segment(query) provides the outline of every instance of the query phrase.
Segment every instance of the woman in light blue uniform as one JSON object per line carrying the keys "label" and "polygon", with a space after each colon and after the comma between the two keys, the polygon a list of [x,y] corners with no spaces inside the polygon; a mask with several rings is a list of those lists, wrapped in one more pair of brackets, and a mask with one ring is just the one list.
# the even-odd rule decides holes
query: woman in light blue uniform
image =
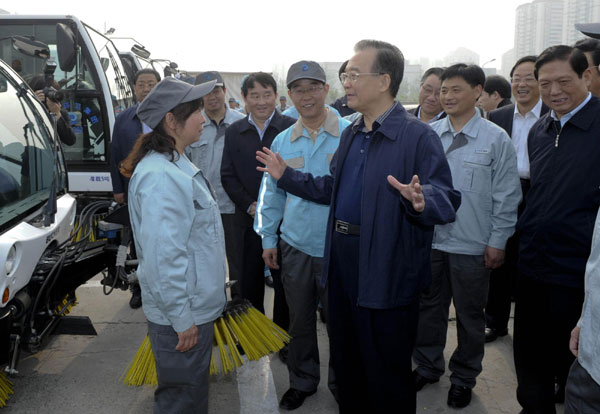
{"label": "woman in light blue uniform", "polygon": [[195,86],[167,77],[157,85],[138,108],[137,116],[154,131],[139,137],[131,153],[121,166],[122,174],[131,176],[129,187],[129,210],[139,263],[137,272],[142,292],[143,309],[148,321],[149,336],[156,361],[158,384],[155,394],[154,413],[208,413],[208,377],[213,338],[213,323],[221,314],[226,304],[225,281],[225,257],[224,236],[218,207],[211,187],[200,170],[195,167],[184,154],[185,147],[199,139],[205,121],[201,112],[203,105],[202,98],[214,88],[214,81]]}

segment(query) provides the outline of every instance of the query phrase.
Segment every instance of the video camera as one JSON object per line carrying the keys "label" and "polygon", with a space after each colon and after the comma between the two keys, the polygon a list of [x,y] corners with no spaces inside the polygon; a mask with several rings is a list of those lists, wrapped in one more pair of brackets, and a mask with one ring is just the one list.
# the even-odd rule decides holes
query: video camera
{"label": "video camera", "polygon": [[46,62],[43,70],[45,81],[45,87],[43,91],[46,98],[58,103],[62,101],[64,97],[64,94],[53,87],[54,81],[54,73],[57,67],[56,59],[49,57]]}

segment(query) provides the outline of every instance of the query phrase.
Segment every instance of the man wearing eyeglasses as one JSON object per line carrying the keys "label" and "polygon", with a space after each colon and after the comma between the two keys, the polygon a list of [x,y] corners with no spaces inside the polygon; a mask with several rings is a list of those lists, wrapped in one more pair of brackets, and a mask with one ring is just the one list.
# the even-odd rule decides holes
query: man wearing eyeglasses
{"label": "man wearing eyeglasses", "polygon": [[431,67],[422,76],[420,85],[419,102],[419,106],[413,109],[406,111],[414,115],[423,122],[427,123],[431,123],[443,118],[447,116],[446,115],[442,108],[440,100],[441,79],[440,79],[443,69],[438,67]]}
{"label": "man wearing eyeglasses", "polygon": [[[282,396],[280,405],[283,409],[292,410],[301,406],[306,398],[316,392],[320,377],[319,351],[317,345],[316,319],[317,303],[321,301],[326,316],[327,308],[327,297],[320,283],[323,264],[323,252],[325,241],[325,231],[329,207],[287,193],[277,186],[277,180],[267,173],[262,180],[253,228],[262,238],[264,262],[271,268],[277,268],[277,230],[281,222],[280,244],[282,260],[281,278],[290,312],[289,332],[292,337],[289,347],[287,363],[289,372],[290,389]],[[289,168],[319,176],[327,174],[331,160],[338,147],[340,135],[349,123],[324,106],[329,88],[324,70],[314,61],[300,61],[290,67],[287,77],[288,93],[300,116],[295,124],[277,136],[271,146],[271,151],[279,153]],[[330,372],[329,383],[333,388],[333,377]]]}
{"label": "man wearing eyeglasses", "polygon": [[453,221],[460,202],[460,193],[453,189],[450,170],[438,137],[428,126],[409,115],[395,99],[403,76],[404,57],[397,47],[383,41],[363,40],[355,44],[355,52],[341,77],[348,99],[348,105],[360,113],[360,117],[342,133],[339,149],[331,163],[330,175],[319,177],[297,171],[282,164],[281,156],[265,148],[257,157],[266,167],[262,169],[278,179],[278,187],[303,198],[330,205],[325,244],[322,284],[328,288],[330,341],[330,353],[336,378],[340,413],[416,413],[416,394],[411,373],[411,356],[415,341],[419,308],[419,293],[431,283],[430,253],[434,225]]}
{"label": "man wearing eyeglasses", "polygon": [[[510,137],[517,155],[517,165],[523,197],[518,210],[519,217],[525,206],[525,198],[530,186],[529,159],[527,144],[527,139],[529,131],[535,122],[548,111],[548,107],[540,100],[539,86],[534,74],[536,56],[524,56],[517,61],[510,72],[512,92],[516,104],[511,104],[492,111],[488,115],[488,119],[505,130]],[[519,234],[515,233],[507,242],[505,253],[505,263],[499,268],[491,271],[488,299],[485,311],[486,315],[486,342],[490,342],[508,334],[508,325],[511,308],[511,298],[516,280],[518,257]]]}

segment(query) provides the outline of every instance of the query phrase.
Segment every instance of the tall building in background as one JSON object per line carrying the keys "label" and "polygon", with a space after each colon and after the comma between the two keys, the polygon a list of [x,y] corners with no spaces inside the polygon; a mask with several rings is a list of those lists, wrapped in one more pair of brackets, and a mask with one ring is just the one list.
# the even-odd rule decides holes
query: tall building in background
{"label": "tall building in background", "polygon": [[563,0],[564,2],[563,25],[562,23],[563,31],[561,44],[573,45],[578,40],[587,37],[575,29],[574,25],[577,23],[593,23],[600,22],[600,0]]}
{"label": "tall building in background", "polygon": [[527,55],[536,55],[549,46],[562,43],[563,25],[563,18],[564,0],[535,0],[535,1],[518,6],[516,11],[515,28],[515,41],[514,45],[515,57],[517,58]]}
{"label": "tall building in background", "polygon": [[515,49],[513,48],[503,54],[501,58],[501,65],[500,74],[510,80],[510,72],[513,66],[516,61],[515,54]]}

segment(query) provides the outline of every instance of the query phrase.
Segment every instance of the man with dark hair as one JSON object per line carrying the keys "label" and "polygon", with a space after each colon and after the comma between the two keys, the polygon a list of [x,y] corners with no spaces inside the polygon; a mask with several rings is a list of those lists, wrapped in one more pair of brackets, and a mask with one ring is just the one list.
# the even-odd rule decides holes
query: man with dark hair
{"label": "man with dark hair", "polygon": [[481,96],[479,99],[478,104],[486,113],[488,113],[495,109],[511,104],[511,85],[505,78],[499,75],[491,75],[486,78]]}
{"label": "man with dark hair", "polygon": [[482,369],[485,323],[484,307],[487,299],[489,271],[500,266],[503,261],[506,242],[513,232],[517,221],[517,209],[521,196],[515,151],[505,131],[496,125],[481,117],[476,107],[485,79],[484,71],[477,65],[456,64],[447,68],[442,74],[441,103],[448,117],[431,125],[439,136],[451,170],[453,185],[462,192],[462,202],[453,224],[435,226],[431,255],[432,285],[421,296],[419,324],[414,356],[417,367],[414,373],[416,391],[428,384],[437,382],[445,371],[444,350],[446,342],[449,308],[452,300],[456,311],[458,345],[449,362],[451,385],[446,403],[453,408],[463,408],[470,403],[472,390]]}
{"label": "man with dark hair", "polygon": [[542,100],[552,110],[534,124],[528,135],[531,187],[528,193],[526,205],[517,225],[520,239],[518,287],[516,298],[514,328],[514,357],[518,384],[517,398],[526,413],[555,413],[555,380],[563,389],[573,357],[569,350],[569,337],[580,316],[583,302],[585,265],[590,253],[594,219],[600,206],[600,194],[598,188],[600,181],[600,101],[586,89],[591,77],[586,57],[579,49],[561,45],[548,48],[537,58],[534,73],[539,83]]}
{"label": "man with dark hair", "polygon": [[[345,117],[354,114],[356,111],[349,107],[347,101],[347,96],[345,95],[339,98],[330,105],[334,108],[339,112],[340,116]],[[345,72],[348,61],[345,61],[340,67],[338,73],[338,78],[341,83],[341,75]]]}
{"label": "man with dark hair", "polygon": [[[218,71],[208,71],[199,74],[194,81],[196,85],[216,80],[215,88],[203,97],[204,107],[202,111],[205,121],[200,139],[185,148],[185,153],[192,162],[201,170],[212,186],[215,192],[223,225],[229,274],[229,280],[240,280],[243,269],[241,261],[244,252],[239,251],[239,246],[235,223],[235,206],[224,190],[221,180],[221,166],[226,130],[231,124],[245,117],[239,112],[229,108],[225,105],[226,88],[222,77]],[[231,288],[231,295],[233,299],[241,297],[239,284],[233,284]]]}
{"label": "man with dark hair", "polygon": [[282,113],[290,107],[287,103],[287,99],[286,96],[282,95],[279,98],[279,104],[277,107],[277,111],[281,113]]}
{"label": "man with dark hair", "polygon": [[[518,215],[520,216],[525,206],[525,198],[530,186],[529,161],[527,146],[527,138],[529,131],[535,122],[548,111],[548,107],[540,99],[538,83],[534,75],[536,56],[526,56],[519,59],[511,70],[512,92],[516,102],[493,111],[488,114],[488,119],[504,129],[510,137],[517,155],[517,166],[520,179],[523,198],[519,206]],[[518,257],[518,235],[516,232],[507,242],[504,264],[499,268],[491,271],[488,298],[486,306],[486,342],[492,342],[500,336],[507,336],[511,307],[511,297],[513,293],[516,280]]]}
{"label": "man with dark hair", "polygon": [[333,363],[341,413],[365,413],[416,412],[416,394],[411,375],[411,355],[417,328],[419,293],[430,284],[431,269],[429,259],[434,225],[453,221],[460,202],[460,194],[452,188],[449,168],[438,138],[428,126],[409,115],[395,99],[403,76],[404,58],[397,47],[382,41],[364,40],[356,43],[355,52],[341,77],[348,99],[349,106],[362,114],[342,135],[339,148],[330,165],[331,175],[318,177],[286,167],[280,156],[267,150],[258,156],[266,165],[265,171],[279,171],[278,187],[306,199],[330,205],[325,244],[322,284],[329,287],[330,352]]}
{"label": "man with dark hair", "polygon": [[[110,169],[114,200],[120,204],[127,202],[127,194],[129,179],[125,177],[120,173],[119,168],[121,163],[130,153],[138,137],[143,133],[151,132],[151,128],[144,124],[138,117],[136,113],[138,106],[161,80],[159,73],[153,69],[147,68],[137,71],[134,77],[134,92],[137,100],[137,104],[120,113],[116,118],[111,139],[110,152]],[[132,283],[130,287],[132,294],[129,304],[133,309],[141,307],[142,303],[141,291],[138,283]]]}
{"label": "man with dark hair", "polygon": [[423,75],[420,82],[419,106],[413,109],[406,111],[412,114],[425,123],[431,123],[443,118],[447,115],[443,111],[440,101],[441,75],[444,69],[437,67],[431,67]]}
{"label": "man with dark hair", "polygon": [[[316,392],[320,379],[320,367],[316,323],[317,304],[321,301],[327,320],[327,291],[321,287],[320,281],[323,265],[323,252],[325,240],[325,230],[329,207],[287,193],[277,186],[277,178],[265,173],[262,181],[254,225],[255,231],[261,236],[265,263],[271,268],[277,268],[277,245],[281,251],[282,275],[281,279],[290,311],[290,333],[292,339],[289,345],[288,364],[290,389],[282,396],[280,406],[290,411],[301,406],[305,398]],[[276,137],[271,147],[272,151],[281,153],[287,165],[299,171],[311,173],[318,176],[327,174],[332,156],[337,150],[341,133],[349,125],[349,121],[341,118],[324,105],[329,89],[323,68],[315,61],[298,61],[289,68],[286,82],[289,90],[289,95],[300,116],[297,122]],[[329,383],[331,389],[335,381],[330,370]],[[277,230],[281,224],[281,238],[278,242]]]}
{"label": "man with dark hair", "polygon": [[590,70],[591,80],[588,89],[591,93],[600,98],[600,41],[596,39],[591,39],[581,39],[575,43],[574,48],[584,52],[588,62],[588,66]]}
{"label": "man with dark hair", "polygon": [[[262,174],[257,169],[256,151],[264,147],[269,148],[277,135],[295,123],[294,119],[282,115],[275,110],[277,98],[277,87],[274,79],[269,73],[257,72],[247,76],[242,84],[242,93],[248,113],[246,117],[233,123],[226,129],[221,169],[221,182],[225,191],[235,205],[235,215],[234,219],[235,231],[238,238],[236,250],[242,257],[238,258],[241,268],[239,284],[241,296],[249,300],[255,308],[264,313],[264,291],[265,287],[264,274],[265,264],[262,257],[263,250],[260,237],[253,231],[253,224]],[[289,316],[278,270],[271,271],[274,280],[275,298],[273,316],[274,322],[286,330],[289,324]]]}

